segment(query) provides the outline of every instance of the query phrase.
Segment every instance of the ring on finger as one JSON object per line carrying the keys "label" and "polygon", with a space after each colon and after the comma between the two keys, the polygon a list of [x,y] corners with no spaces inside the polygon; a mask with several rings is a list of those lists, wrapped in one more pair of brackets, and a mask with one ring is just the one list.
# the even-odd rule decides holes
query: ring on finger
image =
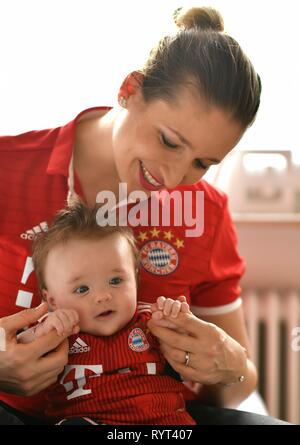
{"label": "ring on finger", "polygon": [[189,366],[190,358],[190,354],[187,350],[187,352],[185,352],[185,361],[184,365],[187,366]]}

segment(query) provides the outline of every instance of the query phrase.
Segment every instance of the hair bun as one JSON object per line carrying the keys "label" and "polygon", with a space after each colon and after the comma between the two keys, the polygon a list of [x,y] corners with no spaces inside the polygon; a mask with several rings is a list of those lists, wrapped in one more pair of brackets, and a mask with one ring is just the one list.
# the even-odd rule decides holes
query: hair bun
{"label": "hair bun", "polygon": [[202,30],[210,30],[214,31],[223,32],[224,30],[224,24],[223,19],[221,15],[216,9],[209,7],[193,7],[191,8],[180,8],[176,9],[173,15],[174,21],[177,27],[181,29],[188,29],[196,27]]}

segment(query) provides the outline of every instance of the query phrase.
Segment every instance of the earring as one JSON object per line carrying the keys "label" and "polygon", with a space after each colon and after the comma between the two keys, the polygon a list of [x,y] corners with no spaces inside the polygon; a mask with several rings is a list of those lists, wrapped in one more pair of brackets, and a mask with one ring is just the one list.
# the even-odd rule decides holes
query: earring
{"label": "earring", "polygon": [[126,101],[125,97],[121,96],[119,99],[119,103],[121,107],[126,108],[127,106],[127,99]]}

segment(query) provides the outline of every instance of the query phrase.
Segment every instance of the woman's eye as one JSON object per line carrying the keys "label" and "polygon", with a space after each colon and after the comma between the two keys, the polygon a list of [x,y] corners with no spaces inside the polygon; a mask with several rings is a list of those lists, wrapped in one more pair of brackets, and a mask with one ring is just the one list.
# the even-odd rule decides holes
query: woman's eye
{"label": "woman's eye", "polygon": [[74,292],[78,294],[83,294],[89,291],[89,287],[85,285],[83,285],[81,286],[77,288],[76,288]]}
{"label": "woman's eye", "polygon": [[209,168],[209,166],[205,165],[201,159],[195,159],[194,162],[194,167],[198,169],[203,169],[205,170]]}
{"label": "woman's eye", "polygon": [[162,135],[162,140],[165,146],[167,146],[169,148],[175,148],[173,149],[180,147],[176,144],[174,144],[167,139],[163,133]]}
{"label": "woman's eye", "polygon": [[121,284],[122,280],[123,282],[122,278],[118,277],[114,277],[110,279],[109,282],[110,285],[117,285]]}

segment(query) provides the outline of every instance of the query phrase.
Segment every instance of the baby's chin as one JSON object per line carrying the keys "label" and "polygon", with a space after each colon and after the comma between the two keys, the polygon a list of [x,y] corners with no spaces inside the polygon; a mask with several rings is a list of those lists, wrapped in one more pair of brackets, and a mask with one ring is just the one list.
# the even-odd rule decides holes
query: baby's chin
{"label": "baby's chin", "polygon": [[111,336],[115,334],[120,331],[123,327],[124,326],[89,326],[91,327],[83,328],[81,331],[81,332],[95,336]]}
{"label": "baby's chin", "polygon": [[111,329],[105,328],[107,329],[93,328],[85,328],[87,329],[83,329],[79,332],[95,336],[110,336],[115,334],[120,330],[118,329]]}
{"label": "baby's chin", "polygon": [[132,316],[128,319],[124,320],[117,312],[111,311],[113,312],[107,311],[107,312],[100,314],[100,316],[93,319],[89,322],[87,319],[81,326],[80,332],[88,334],[95,336],[111,336],[119,332],[131,322]]}

